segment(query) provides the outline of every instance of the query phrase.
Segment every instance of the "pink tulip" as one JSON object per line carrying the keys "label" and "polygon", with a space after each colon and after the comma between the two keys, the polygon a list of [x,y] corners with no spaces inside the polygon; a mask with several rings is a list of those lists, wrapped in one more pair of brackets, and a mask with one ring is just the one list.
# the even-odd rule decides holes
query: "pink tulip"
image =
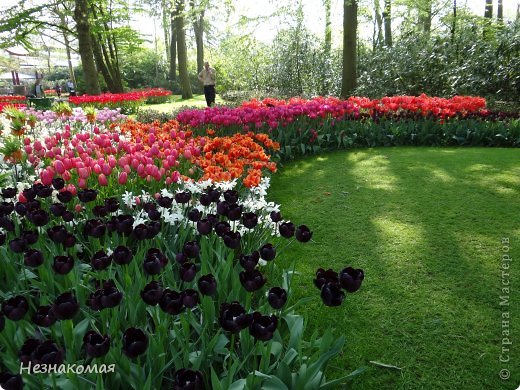
{"label": "pink tulip", "polygon": [[78,170],[78,174],[80,178],[85,180],[86,179],[90,176],[90,170],[87,168],[79,168]]}
{"label": "pink tulip", "polygon": [[78,187],[81,188],[86,188],[87,186],[86,180],[84,178],[80,178],[78,181]]}
{"label": "pink tulip", "polygon": [[122,185],[126,184],[127,180],[127,172],[121,172],[119,175],[118,179],[118,183],[121,185]]}
{"label": "pink tulip", "polygon": [[61,175],[62,174],[65,172],[65,167],[62,161],[60,160],[55,160],[54,163],[54,167],[57,173]]}
{"label": "pink tulip", "polygon": [[106,186],[108,185],[108,181],[106,176],[103,173],[98,176],[98,181],[101,186]]}
{"label": "pink tulip", "polygon": [[65,181],[70,181],[71,179],[71,175],[70,171],[67,170],[63,172],[62,177]]}

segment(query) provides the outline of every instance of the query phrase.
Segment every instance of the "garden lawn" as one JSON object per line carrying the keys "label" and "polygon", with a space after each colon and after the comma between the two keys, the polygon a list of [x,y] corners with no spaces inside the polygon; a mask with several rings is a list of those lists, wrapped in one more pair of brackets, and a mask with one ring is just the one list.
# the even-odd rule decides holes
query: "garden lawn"
{"label": "garden lawn", "polygon": [[[172,111],[177,110],[183,107],[204,107],[207,105],[205,100],[205,96],[203,95],[196,95],[191,99],[184,99],[179,95],[172,95],[169,102],[160,104],[145,105],[140,108],[144,110],[146,109],[155,110],[161,112],[168,112]],[[218,94],[216,97],[216,104],[224,104],[224,99],[223,101]]]}
{"label": "garden lawn", "polygon": [[[316,299],[305,306],[312,330],[333,327],[337,334],[344,334],[347,340],[343,355],[333,361],[328,372],[334,378],[363,366],[368,368],[349,384],[354,389],[516,389],[520,383],[520,222],[520,149],[462,148],[379,148],[332,153],[289,163],[273,177],[270,198],[281,204],[283,218],[307,224],[314,232],[313,243],[291,246],[286,254],[296,257],[299,274],[295,279],[295,298],[314,294]],[[348,295],[340,307],[326,307],[321,302],[312,278],[321,264],[339,271],[348,265],[365,270],[365,279],[360,291]],[[503,237],[509,239],[509,253],[513,261],[503,280],[510,283],[509,306],[500,306],[502,276]],[[502,357],[510,362],[500,363],[502,335],[502,312],[509,312],[512,318],[509,329],[513,343]],[[500,369],[509,369],[512,377],[505,382],[498,377]],[[370,360],[396,366],[403,370],[373,365]]]}

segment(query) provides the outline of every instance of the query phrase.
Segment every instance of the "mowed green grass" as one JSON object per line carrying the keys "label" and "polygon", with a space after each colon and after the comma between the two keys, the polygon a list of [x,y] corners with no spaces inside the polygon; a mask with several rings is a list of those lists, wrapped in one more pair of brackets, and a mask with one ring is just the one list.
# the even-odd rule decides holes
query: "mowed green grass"
{"label": "mowed green grass", "polygon": [[[196,95],[191,99],[184,99],[179,95],[172,95],[169,102],[160,104],[148,105],[142,106],[141,109],[146,110],[155,110],[161,112],[169,112],[184,107],[193,107],[202,108],[207,106],[204,94],[200,95]],[[223,104],[224,102],[218,94],[215,100],[217,104]]]}
{"label": "mowed green grass", "polygon": [[[309,316],[309,332],[330,328],[346,336],[346,345],[341,356],[331,362],[327,375],[336,377],[363,366],[368,368],[347,385],[353,389],[516,389],[520,383],[520,149],[464,148],[378,148],[336,152],[289,163],[273,176],[270,198],[282,205],[282,215],[298,224],[305,223],[314,231],[313,243],[291,245],[284,257],[296,258],[299,275],[295,277],[294,296],[302,297],[312,294],[317,298],[302,310]],[[365,270],[365,282],[356,294],[348,294],[341,307],[324,307],[312,282],[317,267],[332,268],[337,271],[348,265]],[[511,318],[508,327],[513,344],[503,358],[509,357],[509,362],[500,363],[503,312],[508,312]],[[500,306],[502,281],[510,283],[509,306]],[[513,260],[503,279],[501,272],[502,257],[506,249]],[[502,368],[511,372],[510,380],[500,380],[499,373]],[[370,360],[396,366],[402,370],[373,365]],[[509,239],[508,248],[502,248],[502,239]]]}

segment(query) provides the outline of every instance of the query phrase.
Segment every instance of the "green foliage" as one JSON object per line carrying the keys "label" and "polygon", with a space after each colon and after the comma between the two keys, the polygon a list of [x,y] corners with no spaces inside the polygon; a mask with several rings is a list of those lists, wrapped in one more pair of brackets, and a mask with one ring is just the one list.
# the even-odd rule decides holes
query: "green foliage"
{"label": "green foliage", "polygon": [[129,51],[120,57],[120,64],[123,77],[129,88],[135,89],[140,88],[154,87],[171,88],[166,78],[167,71],[167,65],[160,55],[152,50],[140,47],[137,50]]}

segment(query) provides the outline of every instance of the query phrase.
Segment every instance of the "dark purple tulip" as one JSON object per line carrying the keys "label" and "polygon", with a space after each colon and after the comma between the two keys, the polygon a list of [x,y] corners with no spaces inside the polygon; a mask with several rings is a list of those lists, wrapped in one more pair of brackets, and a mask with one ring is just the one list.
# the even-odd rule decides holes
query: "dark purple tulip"
{"label": "dark purple tulip", "polygon": [[103,270],[107,268],[110,265],[112,258],[105,253],[102,249],[94,254],[91,260],[91,265],[93,269],[98,270]]}
{"label": "dark purple tulip", "polygon": [[147,231],[147,239],[149,239],[153,238],[158,235],[161,230],[161,223],[158,221],[150,221],[146,223]]}
{"label": "dark purple tulip", "polygon": [[47,233],[49,237],[53,242],[58,243],[63,243],[67,237],[68,233],[64,225],[58,225],[47,229]]}
{"label": "dark purple tulip", "polygon": [[101,357],[107,354],[110,347],[110,340],[109,336],[100,334],[90,329],[85,335],[83,339],[83,345],[85,349],[86,355],[91,358],[96,358]]}
{"label": "dark purple tulip", "polygon": [[183,297],[179,292],[168,289],[164,289],[163,293],[159,302],[159,305],[163,311],[167,313],[172,315],[176,315],[180,313],[184,310],[183,301]]}
{"label": "dark purple tulip", "polygon": [[363,270],[359,269],[353,269],[352,267],[348,267],[339,272],[339,276],[340,286],[348,292],[352,293],[358,290],[360,287],[364,278],[364,274]]}
{"label": "dark purple tulip", "polygon": [[120,234],[129,235],[132,233],[134,220],[133,216],[129,215],[118,215],[116,218],[116,228],[118,233]]}
{"label": "dark purple tulip", "polygon": [[217,213],[218,215],[227,216],[229,211],[229,203],[226,201],[221,201],[217,203]]}
{"label": "dark purple tulip", "polygon": [[258,340],[265,341],[271,340],[277,327],[278,318],[275,315],[265,316],[258,312],[254,312],[252,316],[252,322],[249,326],[250,333],[254,338]]}
{"label": "dark purple tulip", "polygon": [[177,263],[182,264],[183,264],[189,261],[189,259],[186,255],[185,253],[181,252],[179,253],[177,253],[175,258]]}
{"label": "dark purple tulip", "polygon": [[42,185],[38,188],[37,192],[37,196],[41,198],[46,198],[52,195],[53,190],[52,187],[44,185]]}
{"label": "dark purple tulip", "polygon": [[229,232],[224,233],[222,237],[225,244],[225,245],[231,249],[236,249],[240,247],[240,244],[241,236],[239,232],[227,231]]}
{"label": "dark purple tulip", "polygon": [[15,238],[11,240],[10,240],[9,244],[10,250],[16,253],[21,253],[27,250],[28,248],[27,242],[25,239],[21,238]]}
{"label": "dark purple tulip", "polygon": [[137,240],[144,240],[147,238],[148,234],[148,229],[146,225],[144,224],[138,224],[134,229],[132,233],[133,237]]}
{"label": "dark purple tulip", "polygon": [[282,219],[281,213],[277,211],[272,211],[270,214],[270,216],[271,220],[275,223],[280,222]]}
{"label": "dark purple tulip", "polygon": [[66,292],[57,297],[54,303],[53,308],[55,314],[58,319],[63,320],[72,319],[76,314],[79,310],[79,305],[77,300],[74,295],[70,292]]}
{"label": "dark purple tulip", "polygon": [[85,190],[80,190],[76,193],[80,201],[84,203],[92,202],[92,201],[96,200],[97,196],[97,190],[93,189],[83,189]]}
{"label": "dark purple tulip", "polygon": [[155,208],[147,210],[147,214],[149,219],[153,221],[157,221],[160,219],[161,215],[161,213]]}
{"label": "dark purple tulip", "polygon": [[199,371],[188,369],[183,368],[176,371],[174,375],[173,382],[173,390],[204,390],[204,384],[203,380],[202,373]]}
{"label": "dark purple tulip", "polygon": [[62,216],[63,214],[66,210],[66,208],[63,203],[54,203],[50,206],[50,210],[53,215],[58,216]]}
{"label": "dark purple tulip", "polygon": [[35,188],[27,188],[23,190],[23,194],[28,201],[34,200],[37,194],[36,195],[36,190],[33,189]]}
{"label": "dark purple tulip", "polygon": [[41,208],[41,203],[40,201],[35,199],[36,200],[33,200],[27,201],[25,205],[26,205],[27,212],[29,213],[36,210],[40,210]]}
{"label": "dark purple tulip", "polygon": [[148,251],[146,256],[144,260],[143,267],[146,273],[150,275],[156,275],[160,273],[162,269],[166,265],[168,261],[166,257],[160,250],[155,248],[148,249]]}
{"label": "dark purple tulip", "polygon": [[14,203],[10,202],[1,202],[0,205],[0,214],[7,215],[11,214],[14,210]]}
{"label": "dark purple tulip", "polygon": [[260,271],[256,269],[252,271],[244,271],[240,272],[239,276],[241,284],[248,292],[252,292],[257,290],[264,286],[267,281]]}
{"label": "dark purple tulip", "polygon": [[59,365],[63,363],[64,359],[64,352],[54,341],[50,340],[45,340],[39,345],[34,354],[34,364],[55,365]]}
{"label": "dark purple tulip", "polygon": [[223,195],[224,195],[224,199],[229,203],[236,203],[238,200],[239,195],[237,191],[235,190],[226,190]]}
{"label": "dark purple tulip", "polygon": [[239,261],[242,267],[247,271],[251,271],[255,268],[259,261],[260,257],[259,252],[255,251],[249,255],[240,254]]}
{"label": "dark purple tulip", "polygon": [[43,255],[40,250],[32,249],[28,249],[24,254],[24,263],[26,266],[33,267],[37,267],[43,264],[44,260]]}
{"label": "dark purple tulip", "polygon": [[133,255],[130,249],[125,246],[119,246],[117,247],[116,247],[112,254],[112,257],[115,263],[121,265],[129,264],[131,262]]}
{"label": "dark purple tulip", "polygon": [[212,225],[210,221],[206,218],[198,220],[197,223],[197,231],[202,235],[207,235],[211,233],[212,229]]}
{"label": "dark purple tulip", "polygon": [[251,212],[247,212],[242,215],[242,222],[245,227],[249,229],[252,229],[256,227],[258,223],[258,217],[255,213]]}
{"label": "dark purple tulip", "polygon": [[90,294],[88,298],[87,297],[86,305],[92,309],[92,310],[99,311],[103,309],[103,305],[101,303],[102,290],[100,289],[99,289],[94,292]]}
{"label": "dark purple tulip", "polygon": [[198,283],[198,287],[201,294],[211,296],[215,294],[217,287],[217,283],[215,278],[212,274],[208,274],[199,278]]}
{"label": "dark purple tulip", "polygon": [[35,244],[38,240],[39,236],[39,234],[37,230],[25,230],[27,231],[23,231],[20,235],[20,238],[23,238],[27,243],[29,245]]}
{"label": "dark purple tulip", "polygon": [[337,284],[339,282],[338,273],[329,268],[326,272],[323,268],[319,268],[316,272],[316,279],[314,279],[314,283],[317,288],[321,290],[322,286],[327,283],[333,283]]}
{"label": "dark purple tulip", "polygon": [[198,242],[196,241],[189,241],[184,244],[183,249],[183,253],[189,258],[198,258],[200,254],[200,247]]}
{"label": "dark purple tulip", "polygon": [[18,215],[22,216],[26,215],[27,211],[27,209],[24,203],[19,202],[15,204],[15,210]]}
{"label": "dark purple tulip", "polygon": [[15,197],[17,193],[17,189],[15,188],[9,187],[11,188],[2,188],[1,192],[4,199],[8,199],[13,198]]}
{"label": "dark purple tulip", "polygon": [[238,203],[234,203],[229,205],[229,210],[228,208],[227,217],[230,219],[228,220],[234,221],[239,220],[242,214],[242,206],[237,204]]}
{"label": "dark purple tulip", "polygon": [[73,197],[72,193],[69,191],[66,190],[59,192],[57,195],[58,200],[63,203],[67,203],[71,201]]}
{"label": "dark purple tulip", "polygon": [[287,294],[286,290],[279,287],[274,287],[269,290],[268,295],[268,301],[271,306],[275,309],[281,309],[285,304],[287,300]]}
{"label": "dark purple tulip", "polygon": [[217,215],[213,214],[207,214],[207,219],[211,224],[214,228],[219,221],[219,217]]}
{"label": "dark purple tulip", "polygon": [[84,226],[84,231],[85,235],[95,237],[93,238],[98,238],[102,237],[105,233],[106,231],[106,227],[102,220],[98,219],[91,219],[87,221],[86,222]]}
{"label": "dark purple tulip", "polygon": [[34,356],[38,347],[43,343],[39,340],[34,338],[28,338],[30,339],[26,339],[19,352],[18,353],[21,364],[22,362],[25,366],[26,365],[30,362],[34,361]]}
{"label": "dark purple tulip", "polygon": [[32,211],[31,212],[27,214],[27,218],[36,226],[45,226],[49,221],[49,217],[48,213],[44,210],[40,209]]}
{"label": "dark purple tulip", "polygon": [[285,238],[291,238],[295,233],[295,226],[292,222],[288,221],[284,222],[279,225],[279,231],[281,236]]}
{"label": "dark purple tulip", "polygon": [[193,222],[196,222],[200,220],[202,216],[202,212],[199,210],[195,208],[193,209],[191,209],[188,213],[188,219]]}
{"label": "dark purple tulip", "polygon": [[56,256],[55,255],[54,260],[52,267],[53,269],[57,274],[64,275],[68,274],[72,269],[74,265],[74,259],[70,256]]}
{"label": "dark purple tulip", "polygon": [[25,297],[21,296],[16,296],[7,300],[2,303],[2,311],[5,316],[9,319],[13,321],[19,321],[24,317],[28,310],[29,306],[28,302]]}
{"label": "dark purple tulip", "polygon": [[189,192],[180,192],[175,194],[175,201],[180,204],[184,204],[188,203],[191,199],[191,193]]}
{"label": "dark purple tulip", "polygon": [[106,198],[104,201],[104,206],[107,211],[107,212],[111,213],[116,212],[119,208],[119,202],[116,198],[110,197],[112,198]]}
{"label": "dark purple tulip", "polygon": [[276,256],[276,249],[272,244],[268,243],[261,247],[259,251],[260,257],[264,260],[269,261],[273,260]]}
{"label": "dark purple tulip", "polygon": [[221,193],[216,189],[209,189],[207,192],[210,197],[212,202],[216,203],[220,199]]}
{"label": "dark purple tulip", "polygon": [[56,190],[60,190],[65,187],[65,183],[64,179],[58,177],[52,179],[52,185]]}
{"label": "dark purple tulip", "polygon": [[157,199],[157,201],[158,205],[165,208],[170,208],[173,202],[173,199],[169,197],[161,196]]}
{"label": "dark purple tulip", "polygon": [[67,233],[67,235],[63,243],[63,247],[65,248],[69,248],[74,246],[76,242],[76,239],[74,235],[70,233]]}
{"label": "dark purple tulip", "polygon": [[306,225],[300,225],[296,230],[295,235],[297,240],[303,243],[310,241],[312,237],[312,233]]}
{"label": "dark purple tulip", "polygon": [[92,212],[96,217],[102,218],[108,215],[108,213],[107,209],[103,206],[99,205],[97,205],[93,207]]}
{"label": "dark purple tulip", "polygon": [[229,304],[225,303],[221,304],[220,309],[219,323],[224,330],[229,332],[236,333],[249,326],[252,320],[252,316],[247,314],[243,306],[242,306],[236,301]]}
{"label": "dark purple tulip", "polygon": [[69,222],[73,221],[74,217],[74,214],[70,211],[66,210],[62,215],[62,218],[65,222]]}
{"label": "dark purple tulip", "polygon": [[188,262],[181,264],[180,269],[180,276],[181,280],[186,282],[190,282],[195,278],[197,270],[195,264]]}
{"label": "dark purple tulip", "polygon": [[9,217],[3,216],[1,217],[0,218],[0,227],[7,231],[14,231],[15,227],[14,222]]}
{"label": "dark purple tulip", "polygon": [[12,374],[7,372],[4,372],[0,373],[0,388],[7,390],[22,390],[24,385],[23,384],[23,380],[21,375],[19,374]]}
{"label": "dark purple tulip", "polygon": [[211,204],[212,200],[210,195],[206,193],[202,193],[200,197],[200,201],[201,205],[205,206],[209,206]]}
{"label": "dark purple tulip", "polygon": [[112,308],[118,305],[121,301],[124,295],[117,289],[112,281],[110,281],[105,283],[103,288],[101,291],[100,302],[103,308]]}
{"label": "dark purple tulip", "polygon": [[142,298],[144,302],[150,305],[154,306],[158,304],[163,294],[163,290],[160,284],[156,281],[151,281],[153,282],[148,283],[140,293]]}
{"label": "dark purple tulip", "polygon": [[230,231],[230,227],[229,223],[225,221],[220,221],[222,222],[217,222],[215,226],[215,231],[218,236],[222,237],[225,233]]}
{"label": "dark purple tulip", "polygon": [[187,289],[182,292],[181,293],[183,305],[187,308],[192,308],[196,306],[199,302],[199,295],[197,291],[192,289]]}
{"label": "dark purple tulip", "polygon": [[123,337],[123,345],[122,350],[127,356],[131,358],[135,358],[145,352],[148,346],[148,338],[146,334],[142,330],[135,328],[129,328],[124,332]]}
{"label": "dark purple tulip", "polygon": [[339,285],[335,283],[328,282],[322,286],[321,291],[321,297],[324,304],[332,307],[341,305],[341,304],[345,297],[345,293],[341,289]]}
{"label": "dark purple tulip", "polygon": [[57,320],[53,310],[53,306],[40,306],[34,314],[32,318],[33,323],[39,326],[44,327],[49,327],[53,325]]}

